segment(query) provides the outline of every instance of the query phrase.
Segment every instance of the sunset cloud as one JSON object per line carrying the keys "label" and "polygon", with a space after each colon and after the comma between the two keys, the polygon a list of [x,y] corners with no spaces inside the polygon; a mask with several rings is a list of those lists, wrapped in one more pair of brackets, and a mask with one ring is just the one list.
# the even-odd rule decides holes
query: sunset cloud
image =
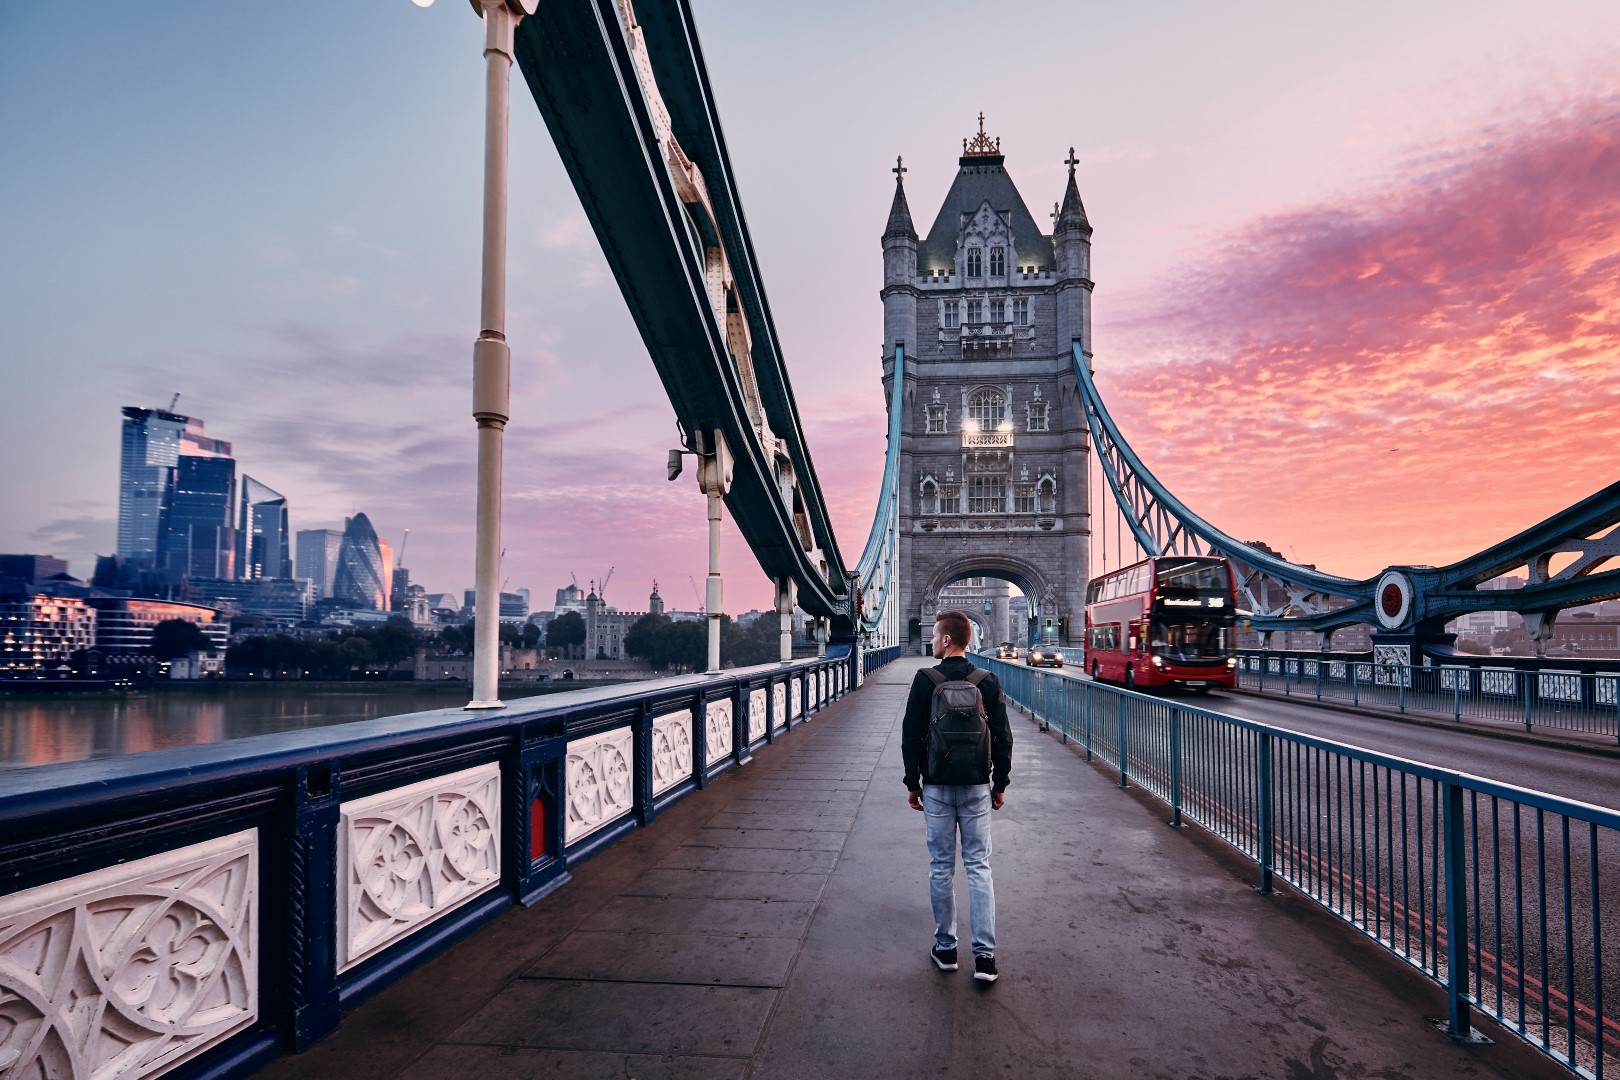
{"label": "sunset cloud", "polygon": [[1148,292],[1098,308],[1097,378],[1117,422],[1149,467],[1188,505],[1238,539],[1258,539],[1332,572],[1365,577],[1392,563],[1450,563],[1504,538],[1620,478],[1616,434],[1620,397],[1620,98],[1608,98],[1547,116],[1529,116],[1414,155],[1385,188],[1331,205],[1303,207],[1258,220],[1218,241]]}

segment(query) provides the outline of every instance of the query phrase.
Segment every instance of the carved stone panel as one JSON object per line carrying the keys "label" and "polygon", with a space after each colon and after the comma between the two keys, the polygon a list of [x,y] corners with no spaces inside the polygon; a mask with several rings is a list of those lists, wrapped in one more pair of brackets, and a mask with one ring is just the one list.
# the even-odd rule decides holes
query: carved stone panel
{"label": "carved stone panel", "polygon": [[706,760],[711,765],[726,756],[732,754],[734,749],[733,726],[733,703],[729,698],[708,702],[706,710]]}
{"label": "carved stone panel", "polygon": [[342,803],[338,842],[338,971],[345,971],[500,883],[500,767],[490,763]]}
{"label": "carved stone panel", "polygon": [[803,684],[800,677],[794,676],[791,681],[791,685],[789,698],[790,702],[790,713],[792,717],[797,718],[803,713]]}
{"label": "carved stone panel", "polygon": [[0,897],[0,1076],[20,1078],[140,1078],[164,1073],[253,1024],[258,1016],[258,833],[249,830]]}
{"label": "carved stone panel", "polygon": [[567,809],[565,840],[570,844],[609,823],[631,812],[634,798],[633,731],[627,726],[570,742],[567,750],[566,771]]}
{"label": "carved stone panel", "polygon": [[652,793],[657,796],[693,774],[693,715],[690,709],[662,714],[654,718],[652,728]]}
{"label": "carved stone panel", "polygon": [[772,688],[773,715],[775,727],[779,729],[786,726],[788,716],[787,711],[787,688],[785,683],[775,683]]}
{"label": "carved stone panel", "polygon": [[762,688],[751,691],[749,699],[748,740],[751,744],[764,737],[766,733],[767,719],[767,702],[766,691]]}

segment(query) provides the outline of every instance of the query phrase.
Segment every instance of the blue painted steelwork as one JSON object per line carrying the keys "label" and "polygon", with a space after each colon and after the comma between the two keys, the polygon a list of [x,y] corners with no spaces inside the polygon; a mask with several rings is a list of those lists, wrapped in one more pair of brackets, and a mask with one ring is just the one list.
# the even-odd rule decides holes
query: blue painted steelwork
{"label": "blue painted steelwork", "polygon": [[1171,806],[1172,821],[1195,822],[1258,863],[1261,892],[1285,882],[1445,988],[1448,1001],[1447,1029],[1459,1038],[1473,1038],[1472,1011],[1480,1010],[1579,1076],[1599,1077],[1620,1058],[1620,1024],[1604,1010],[1614,996],[1616,945],[1603,935],[1620,914],[1620,812],[1102,684],[985,658],[1009,699]]}
{"label": "blue painted steelwork", "polygon": [[1534,662],[1483,664],[1406,665],[1353,659],[1249,651],[1240,657],[1238,676],[1240,689],[1350,703],[1359,707],[1419,714],[1455,722],[1511,723],[1528,731],[1539,729],[1596,735],[1620,741],[1620,672],[1553,670]]}
{"label": "blue painted steelwork", "polygon": [[[1607,560],[1620,558],[1620,487],[1617,482],[1538,524],[1478,554],[1440,568],[1412,566],[1391,567],[1375,577],[1359,581],[1322,573],[1287,561],[1232,538],[1191,511],[1155,478],[1120,434],[1103,403],[1078,340],[1073,345],[1073,362],[1087,425],[1106,481],[1139,547],[1149,555],[1222,555],[1234,561],[1240,587],[1255,630],[1304,629],[1324,631],[1369,622],[1388,631],[1437,638],[1447,621],[1475,610],[1513,610],[1525,615],[1539,639],[1547,636],[1559,609],[1620,596],[1620,569],[1596,572]],[[1518,590],[1480,591],[1477,586],[1520,566],[1527,567],[1528,585]],[[1554,575],[1550,560],[1561,552],[1578,556]]]}
{"label": "blue painted steelwork", "polygon": [[859,630],[867,634],[878,633],[886,613],[893,622],[897,609],[887,610],[887,604],[898,583],[898,500],[905,375],[904,343],[895,343],[894,372],[888,414],[887,446],[882,481],[872,527],[857,569],[858,584],[861,590],[862,607]]}
{"label": "blue painted steelwork", "polygon": [[[285,1049],[302,1049],[335,1027],[341,1013],[509,907],[533,902],[568,879],[571,868],[797,727],[823,704],[840,697],[899,650],[859,656],[845,646],[822,658],[736,670],[717,677],[687,676],[513,701],[501,712],[437,711],[5,773],[0,791],[0,897],[251,829],[257,830],[259,1020],[180,1069],[182,1076],[244,1075]],[[500,773],[500,886],[428,922],[348,970],[338,971],[338,921],[340,822],[345,803],[492,763]],[[633,807],[627,815],[566,845],[568,747],[575,740],[628,726],[633,732]],[[653,790],[653,718],[685,709],[692,715],[693,767],[689,774],[655,797]],[[713,702],[730,702],[729,752],[711,752],[706,711]],[[765,717],[764,730],[750,740],[750,694],[762,690],[771,714],[781,687],[787,715]],[[20,991],[0,965],[0,996]],[[531,821],[544,823],[531,837]]]}
{"label": "blue painted steelwork", "polygon": [[831,617],[841,637],[853,632],[853,593],[811,461],[736,186],[690,10],[685,2],[649,6],[638,14],[611,0],[557,0],[523,19],[516,32],[515,55],[670,399],[688,449],[698,449],[706,431],[719,430],[736,461],[727,507],[767,576],[796,582],[799,605],[814,615]]}

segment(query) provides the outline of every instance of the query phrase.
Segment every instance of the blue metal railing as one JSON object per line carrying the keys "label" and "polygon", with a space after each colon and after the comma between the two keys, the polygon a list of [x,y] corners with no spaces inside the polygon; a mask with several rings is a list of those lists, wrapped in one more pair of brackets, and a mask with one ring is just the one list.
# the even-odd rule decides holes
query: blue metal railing
{"label": "blue metal railing", "polygon": [[1620,988],[1615,926],[1620,907],[1614,884],[1620,869],[1620,812],[1084,680],[985,658],[1008,698],[1116,770],[1121,785],[1138,784],[1171,806],[1172,824],[1194,821],[1257,862],[1261,891],[1283,880],[1445,988],[1450,1032],[1468,1037],[1476,1008],[1579,1075],[1601,1078],[1620,1056],[1620,1025],[1605,1009]]}
{"label": "blue metal railing", "polygon": [[903,647],[899,644],[878,649],[862,651],[861,657],[863,677],[868,676],[878,669],[896,660],[901,654]]}
{"label": "blue metal railing", "polygon": [[1620,740],[1620,673],[1463,665],[1416,666],[1332,658],[1320,658],[1261,652],[1243,654],[1238,671],[1240,689],[1302,697],[1462,722],[1466,721],[1603,736]]}
{"label": "blue metal railing", "polygon": [[[69,986],[97,979],[120,1040],[139,1028],[196,1075],[241,1075],[287,1049],[302,1049],[332,1029],[346,1010],[513,904],[529,904],[568,879],[570,869],[775,740],[856,685],[856,655],[847,650],[838,655],[704,676],[686,676],[521,700],[498,712],[439,711],[0,774],[0,1002],[20,1002],[28,1023],[0,1025],[0,1074],[15,1066],[89,1075],[100,1029],[85,1025]],[[181,991],[156,1020],[116,996],[126,977],[214,986],[189,1028]],[[33,939],[54,942],[32,966],[9,963]],[[137,957],[145,935],[171,923],[176,935]],[[207,885],[192,886],[200,860],[220,863]],[[183,1054],[163,1038],[172,1025],[190,1044]],[[107,919],[126,909],[147,914],[123,919],[110,939]],[[869,653],[859,661],[868,672],[886,659]],[[88,960],[78,954],[93,941],[102,943]]]}

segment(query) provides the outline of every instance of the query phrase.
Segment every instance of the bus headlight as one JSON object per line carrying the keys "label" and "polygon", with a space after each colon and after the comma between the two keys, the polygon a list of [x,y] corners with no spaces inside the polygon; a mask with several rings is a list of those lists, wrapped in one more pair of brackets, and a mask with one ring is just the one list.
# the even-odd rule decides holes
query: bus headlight
{"label": "bus headlight", "polygon": [[1226,664],[1228,668],[1236,668],[1238,665],[1238,659],[1234,657],[1227,659]]}
{"label": "bus headlight", "polygon": [[1158,656],[1151,657],[1152,666],[1157,669],[1163,669],[1165,665],[1162,658]]}

